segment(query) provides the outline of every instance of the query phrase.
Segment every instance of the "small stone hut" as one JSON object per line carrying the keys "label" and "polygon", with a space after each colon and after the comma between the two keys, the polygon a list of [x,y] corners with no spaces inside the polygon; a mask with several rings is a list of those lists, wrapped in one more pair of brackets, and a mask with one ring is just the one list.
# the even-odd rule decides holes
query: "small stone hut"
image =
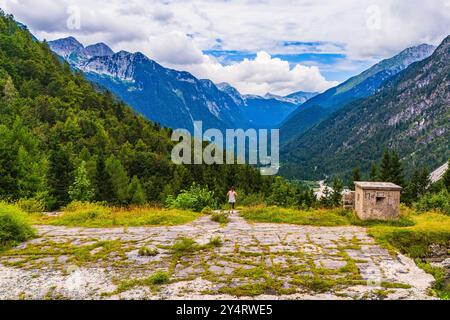
{"label": "small stone hut", "polygon": [[392,183],[384,182],[355,182],[355,197],[354,199],[356,212],[359,218],[363,220],[394,220],[399,218],[400,196],[402,188],[399,186]]}

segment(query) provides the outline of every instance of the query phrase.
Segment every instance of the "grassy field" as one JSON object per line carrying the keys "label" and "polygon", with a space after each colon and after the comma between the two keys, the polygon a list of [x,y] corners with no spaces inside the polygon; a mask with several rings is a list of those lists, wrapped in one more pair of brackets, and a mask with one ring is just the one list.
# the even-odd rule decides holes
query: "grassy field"
{"label": "grassy field", "polygon": [[257,206],[259,207],[246,208],[241,212],[241,216],[251,222],[280,223],[284,223],[304,225],[323,226],[339,226],[350,225],[350,222],[344,211],[340,209],[328,209],[306,210],[288,209],[286,208]]}
{"label": "grassy field", "polygon": [[50,216],[40,213],[31,214],[32,223],[36,225],[45,224],[49,225],[79,227],[99,228],[106,227],[122,227],[127,226],[131,227],[144,226],[158,226],[163,225],[168,226],[184,224],[193,221],[202,215],[191,211],[172,209],[165,209],[153,207],[141,207],[129,208],[107,207],[100,204],[84,203],[73,203],[66,207],[60,215],[56,216]]}
{"label": "grassy field", "polygon": [[414,225],[414,222],[410,218],[410,216],[406,209],[402,213],[401,218],[397,221],[391,221],[387,222],[379,221],[362,221],[355,216],[354,212],[339,208],[331,209],[316,209],[302,210],[276,207],[256,206],[254,207],[244,208],[240,215],[250,222],[278,223],[282,223],[317,226],[326,226],[330,227],[337,226],[355,225],[360,226],[369,226],[382,224],[401,227]]}

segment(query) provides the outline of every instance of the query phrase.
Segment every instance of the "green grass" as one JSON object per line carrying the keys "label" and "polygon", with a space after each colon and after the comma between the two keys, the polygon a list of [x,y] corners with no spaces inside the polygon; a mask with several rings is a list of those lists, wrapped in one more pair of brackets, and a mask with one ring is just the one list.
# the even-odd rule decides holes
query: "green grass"
{"label": "green grass", "polygon": [[223,240],[219,237],[214,237],[210,239],[209,243],[202,245],[198,244],[194,239],[186,237],[180,237],[172,246],[164,247],[165,249],[169,249],[172,253],[178,256],[188,255],[196,252],[197,251],[211,249],[223,246]]}
{"label": "green grass", "polygon": [[125,280],[120,282],[116,290],[111,294],[115,294],[127,291],[136,287],[141,286],[145,286],[149,287],[154,290],[159,286],[164,284],[168,284],[170,282],[170,278],[169,274],[165,271],[160,270],[156,272],[148,278],[143,279],[139,279]]}
{"label": "green grass", "polygon": [[151,249],[147,247],[141,247],[138,252],[138,255],[141,256],[155,256],[159,254],[158,250],[154,248],[152,249]]}
{"label": "green grass", "polygon": [[301,225],[324,226],[332,227],[335,226],[344,226],[349,225],[364,226],[368,227],[377,225],[396,226],[411,226],[415,224],[408,216],[401,216],[399,220],[395,221],[363,221],[358,218],[353,211],[345,210],[340,208],[332,209],[317,209],[303,210],[287,208],[258,206],[243,209],[241,213],[242,217],[251,222],[280,223],[296,224]]}
{"label": "green grass", "polygon": [[432,266],[428,263],[423,262],[416,258],[416,264],[425,271],[430,274],[435,278],[435,283],[433,288],[439,298],[445,300],[450,300],[450,284],[446,281],[445,276],[445,272],[444,268],[436,267]]}
{"label": "green grass", "polygon": [[387,225],[375,225],[368,228],[369,235],[375,238],[381,244],[395,248],[401,252],[408,255],[413,258],[422,258],[429,254],[428,247],[432,244],[436,244],[447,245],[450,240],[450,216],[445,215],[437,212],[429,212],[421,214],[410,214],[409,218],[414,222],[413,226],[400,227]]}
{"label": "green grass", "polygon": [[345,211],[340,209],[326,210],[328,209],[306,210],[291,209],[276,207],[254,207],[245,209],[241,212],[241,216],[247,220],[253,222],[280,223],[320,226],[342,226],[351,224]]}
{"label": "green grass", "polygon": [[25,241],[34,237],[35,235],[35,231],[32,227],[28,215],[16,206],[12,205],[2,202],[0,202],[0,251],[5,250],[21,242]]}
{"label": "green grass", "polygon": [[150,207],[119,208],[111,207],[107,207],[100,204],[84,203],[76,203],[65,208],[62,214],[58,216],[49,216],[41,214],[33,214],[32,217],[33,224],[37,224],[78,227],[101,228],[112,227],[119,227],[154,226],[163,225],[168,226],[184,224],[193,221],[202,215],[191,211],[172,209],[165,209]]}
{"label": "green grass", "polygon": [[173,244],[170,248],[171,250],[174,254],[183,255],[188,254],[201,249],[200,245],[195,242],[192,238],[182,237]]}
{"label": "green grass", "polygon": [[224,244],[223,243],[222,239],[218,236],[216,237],[214,237],[210,239],[209,244],[212,247],[220,247]]}
{"label": "green grass", "polygon": [[220,213],[216,212],[211,215],[211,220],[215,222],[219,223],[223,225],[229,223],[229,217],[228,213],[222,212]]}

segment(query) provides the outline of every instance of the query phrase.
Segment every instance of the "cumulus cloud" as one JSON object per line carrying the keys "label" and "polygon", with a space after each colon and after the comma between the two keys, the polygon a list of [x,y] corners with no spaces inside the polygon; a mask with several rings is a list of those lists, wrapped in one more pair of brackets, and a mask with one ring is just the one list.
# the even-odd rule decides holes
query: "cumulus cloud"
{"label": "cumulus cloud", "polygon": [[149,38],[148,50],[151,57],[155,60],[161,63],[166,63],[174,65],[179,65],[198,64],[203,62],[203,54],[201,50],[197,48],[191,40],[183,33],[174,31],[167,34],[155,36]]}
{"label": "cumulus cloud", "polygon": [[[354,61],[374,61],[392,56],[407,47],[423,43],[438,44],[447,35],[450,22],[449,0],[435,0],[431,1],[415,0],[406,1],[392,0],[347,0],[343,1],[327,0],[320,1],[302,0],[251,0],[221,1],[199,0],[194,1],[176,0],[110,0],[107,4],[101,0],[0,0],[2,8],[13,14],[22,22],[28,25],[38,38],[51,40],[72,34],[84,43],[106,42],[115,50],[142,51],[164,64],[177,66],[200,76],[229,79],[244,91],[254,88],[259,92],[265,90],[283,92],[287,91],[287,84],[293,84],[292,90],[299,88],[325,88],[329,85],[316,67],[298,65],[288,69],[282,61],[259,54],[257,58],[230,66],[221,65],[211,57],[205,56],[202,51],[211,49],[234,50],[249,52],[266,52],[272,54],[312,53],[339,53],[346,56],[347,61],[334,65],[338,69]],[[71,30],[67,25],[69,6],[78,6],[81,13],[81,28]],[[252,77],[248,75],[249,70],[256,72]],[[217,75],[221,71],[226,75]]]}
{"label": "cumulus cloud", "polygon": [[296,91],[301,91],[320,92],[338,84],[333,81],[328,81],[322,76],[318,67],[314,66],[306,66],[298,64],[293,67],[290,66],[289,62],[277,58],[273,58],[267,52],[259,51],[254,59],[245,59],[241,62],[229,65],[223,65],[211,57],[203,54],[201,63],[179,65],[175,63],[170,63],[166,65],[175,69],[181,69],[186,70],[201,78],[207,78],[217,83],[226,82],[234,86],[243,94],[258,94],[262,95],[269,92],[282,95],[286,95]]}

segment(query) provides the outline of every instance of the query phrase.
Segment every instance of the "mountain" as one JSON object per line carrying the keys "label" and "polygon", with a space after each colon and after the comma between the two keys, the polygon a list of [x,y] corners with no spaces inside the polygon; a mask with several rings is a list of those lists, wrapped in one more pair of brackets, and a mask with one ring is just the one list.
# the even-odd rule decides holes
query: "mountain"
{"label": "mountain", "polygon": [[286,142],[302,134],[334,112],[349,103],[358,99],[365,98],[377,92],[386,80],[399,73],[413,63],[424,59],[430,56],[433,52],[435,47],[423,44],[405,50],[390,59],[383,60],[364,72],[325,92],[310,99],[288,117],[282,125],[280,129],[282,141]]}
{"label": "mountain", "polygon": [[238,90],[227,83],[221,83],[216,86],[224,92],[228,94],[241,109],[244,117],[251,127],[256,128],[275,128],[295,110],[302,104],[312,97],[318,93],[301,92],[297,92],[287,96],[281,96],[268,93],[264,96],[252,95],[241,95]]}
{"label": "mountain", "polygon": [[141,53],[133,53],[122,51],[115,53],[104,44],[97,44],[85,47],[73,37],[52,41],[48,43],[51,49],[67,61],[72,67],[84,72],[86,78],[108,89],[144,116],[153,121],[172,128],[184,128],[193,131],[193,121],[203,121],[204,128],[212,128],[223,129],[239,127],[247,127],[248,125],[240,109],[229,95],[218,89],[211,81],[198,79],[189,73],[177,71],[165,68]]}
{"label": "mountain", "polygon": [[[94,89],[93,84],[60,60],[49,48],[45,42],[36,42],[28,31],[19,27],[11,16],[6,16],[0,12],[0,198],[12,201],[22,198],[40,198],[53,210],[70,202],[69,187],[75,185],[76,177],[83,177],[85,189],[89,188],[93,192],[84,192],[85,196],[94,201],[104,201],[118,205],[133,204],[137,192],[140,198],[152,202],[164,203],[167,197],[191,186],[193,182],[208,187],[218,195],[226,194],[229,185],[235,185],[246,193],[270,191],[270,178],[262,177],[256,169],[241,165],[174,165],[171,160],[171,151],[174,145],[170,138],[171,130],[163,128],[139,115],[110,93]],[[72,45],[77,46],[77,42],[69,41]]]}
{"label": "mountain", "polygon": [[271,94],[269,93],[264,96],[264,98],[269,99],[274,99],[299,105],[303,104],[315,96],[319,94],[315,92],[315,93],[299,91],[286,96],[282,96]]}
{"label": "mountain", "polygon": [[450,157],[449,143],[450,135],[450,35],[442,43],[429,58],[412,64],[406,69],[388,80],[377,93],[369,97],[348,104],[308,131],[285,145],[281,152],[283,174],[292,177],[308,179],[315,179],[333,175],[349,176],[352,169],[357,166],[367,173],[372,162],[380,159],[385,148],[395,149],[402,158],[405,168],[409,172],[414,168],[420,166],[436,167],[447,161]]}

